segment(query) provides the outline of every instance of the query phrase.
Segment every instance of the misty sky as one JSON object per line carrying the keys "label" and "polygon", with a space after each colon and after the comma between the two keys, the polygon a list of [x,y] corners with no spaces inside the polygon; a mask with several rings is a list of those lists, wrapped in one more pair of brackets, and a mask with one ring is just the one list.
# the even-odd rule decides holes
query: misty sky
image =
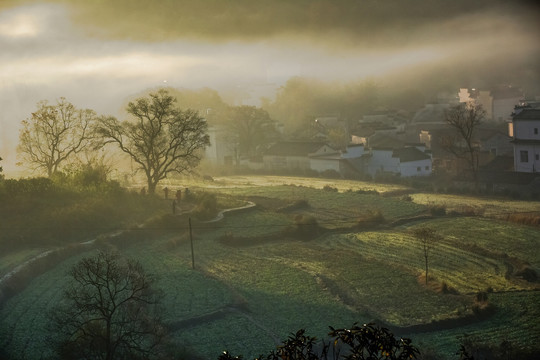
{"label": "misty sky", "polygon": [[[305,76],[331,80],[349,81],[419,71],[440,64],[450,67],[467,67],[507,60],[510,67],[534,64],[540,51],[538,9],[530,2],[513,2],[512,9],[500,5],[504,1],[460,1],[416,0],[406,1],[300,0],[292,2],[280,1],[177,1],[97,0],[93,1],[63,0],[49,1],[0,0],[0,152],[6,172],[15,170],[15,150],[21,120],[28,118],[39,100],[53,101],[62,95],[80,108],[91,108],[102,114],[117,114],[127,97],[158,86],[227,89],[265,89],[267,96],[293,76]],[[525,70],[538,79],[538,67]],[[256,104],[257,97],[243,101]],[[397,4],[412,4],[405,9]]]}

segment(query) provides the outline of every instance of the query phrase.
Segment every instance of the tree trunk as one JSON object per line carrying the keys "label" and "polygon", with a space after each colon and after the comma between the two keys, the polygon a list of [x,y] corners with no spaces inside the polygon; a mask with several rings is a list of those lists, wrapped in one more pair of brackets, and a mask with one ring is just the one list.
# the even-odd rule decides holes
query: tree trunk
{"label": "tree trunk", "polygon": [[157,186],[157,182],[150,178],[149,177],[147,182],[148,186],[148,193],[151,194],[155,194],[155,191]]}
{"label": "tree trunk", "polygon": [[425,283],[427,286],[428,282],[428,257],[426,253],[425,258]]}
{"label": "tree trunk", "polygon": [[113,356],[111,346],[111,319],[107,319],[106,330],[106,360],[112,360]]}

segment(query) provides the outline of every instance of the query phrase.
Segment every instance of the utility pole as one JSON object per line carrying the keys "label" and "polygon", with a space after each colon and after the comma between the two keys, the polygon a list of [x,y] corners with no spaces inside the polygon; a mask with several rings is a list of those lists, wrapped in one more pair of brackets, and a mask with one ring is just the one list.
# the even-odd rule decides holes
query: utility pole
{"label": "utility pole", "polygon": [[191,247],[192,263],[192,269],[195,269],[194,249],[193,245],[192,228],[191,222],[191,218],[190,217],[188,218],[189,224],[189,231]]}

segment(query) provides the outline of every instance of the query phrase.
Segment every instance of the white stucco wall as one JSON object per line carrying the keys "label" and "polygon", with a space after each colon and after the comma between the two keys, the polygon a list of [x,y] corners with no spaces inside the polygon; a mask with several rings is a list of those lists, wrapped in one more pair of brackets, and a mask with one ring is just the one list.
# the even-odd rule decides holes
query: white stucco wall
{"label": "white stucco wall", "polygon": [[392,158],[393,150],[383,150],[377,149],[372,151],[372,155],[368,163],[367,170],[369,174],[373,176],[379,172],[388,172],[399,173],[399,158]]}
{"label": "white stucco wall", "polygon": [[[514,143],[514,170],[518,172],[540,172],[540,120],[518,120],[513,122],[513,131],[514,139],[518,140],[524,140],[533,141],[533,143],[527,144]],[[527,161],[523,161],[522,156],[522,152],[527,152]]]}
{"label": "white stucco wall", "polygon": [[328,159],[312,158],[311,157],[310,162],[311,169],[319,172],[323,172],[329,170],[333,170],[339,173],[340,171],[340,160],[338,159]]}
{"label": "white stucco wall", "polygon": [[205,152],[205,158],[210,162],[214,164],[218,164],[222,165],[226,163],[225,159],[227,158],[234,163],[235,158],[235,154],[234,145],[226,141],[223,129],[216,127],[212,127],[208,129],[208,133],[210,140],[210,146],[206,147]]}
{"label": "white stucco wall", "polygon": [[[540,172],[540,145],[528,144],[514,144],[514,170],[518,172]],[[527,162],[522,161],[521,154],[522,151],[527,151]]]}
{"label": "white stucco wall", "polygon": [[[536,121],[515,121],[513,124],[514,128],[513,130],[513,134],[516,139],[525,140],[540,140],[540,120]],[[536,130],[537,133],[535,135],[535,128]]]}
{"label": "white stucco wall", "polygon": [[424,159],[426,160],[421,160],[406,162],[400,164],[400,173],[402,177],[423,176],[427,176],[431,174],[432,170],[432,163],[431,159]]}
{"label": "white stucco wall", "polygon": [[365,146],[350,146],[348,147],[347,147],[346,151],[347,152],[342,154],[342,158],[347,159],[356,158],[360,157],[365,154],[364,147]]}

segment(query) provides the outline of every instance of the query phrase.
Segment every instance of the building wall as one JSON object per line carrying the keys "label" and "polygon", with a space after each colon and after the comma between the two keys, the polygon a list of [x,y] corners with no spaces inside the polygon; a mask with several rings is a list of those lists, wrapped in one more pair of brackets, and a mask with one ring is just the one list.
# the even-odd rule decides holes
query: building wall
{"label": "building wall", "polygon": [[490,152],[493,156],[509,155],[513,153],[513,147],[511,142],[511,138],[507,136],[500,134],[502,135],[496,135],[487,140],[482,143],[482,150]]}
{"label": "building wall", "polygon": [[402,177],[423,176],[427,176],[431,174],[432,170],[432,163],[431,159],[412,161],[400,164],[400,173]]}
{"label": "building wall", "polygon": [[340,173],[341,171],[340,164],[340,160],[338,159],[325,159],[311,158],[310,161],[310,165],[311,169],[319,172],[323,172],[328,170],[332,170],[337,172]]}
{"label": "building wall", "polygon": [[399,158],[392,158],[393,150],[372,150],[372,155],[368,163],[367,170],[369,174],[373,176],[380,172],[386,172],[399,173]]}
{"label": "building wall", "polygon": [[514,170],[518,172],[540,172],[540,144],[514,144]]}
{"label": "building wall", "polygon": [[205,157],[209,162],[213,164],[224,165],[231,165],[234,163],[236,155],[235,152],[234,145],[228,142],[225,138],[225,133],[223,129],[219,127],[212,127],[208,129],[208,133],[210,140],[210,145],[205,150]]}
{"label": "building wall", "polygon": [[347,152],[343,154],[342,153],[342,158],[347,159],[360,157],[365,154],[364,147],[365,146],[349,146],[346,148]]}
{"label": "building wall", "polygon": [[310,158],[303,156],[285,156],[263,155],[263,161],[265,169],[272,170],[305,170],[310,169]]}
{"label": "building wall", "polygon": [[513,125],[514,127],[513,131],[515,139],[526,140],[540,140],[540,119],[537,121],[514,121]]}
{"label": "building wall", "polygon": [[540,172],[540,119],[538,120],[528,120],[522,121],[518,120],[513,122],[513,129],[514,139],[518,140],[525,140],[532,141],[532,143],[526,144],[514,143],[514,170],[518,172]]}

